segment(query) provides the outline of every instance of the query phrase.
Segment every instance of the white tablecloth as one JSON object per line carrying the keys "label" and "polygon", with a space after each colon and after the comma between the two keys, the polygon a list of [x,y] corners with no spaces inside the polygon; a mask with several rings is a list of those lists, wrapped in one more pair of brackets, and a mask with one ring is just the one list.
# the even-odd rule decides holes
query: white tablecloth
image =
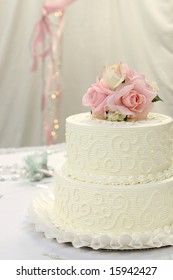
{"label": "white tablecloth", "polygon": [[[148,259],[152,260],[159,259],[173,259],[173,247],[168,247],[157,249],[140,250],[130,251],[115,251],[101,250],[95,251],[88,248],[75,249],[69,244],[59,244],[54,240],[50,240],[45,238],[44,234],[36,232],[34,226],[29,222],[28,213],[28,208],[31,204],[33,198],[46,188],[53,188],[53,179],[51,178],[42,180],[42,181],[33,183],[27,179],[20,178],[16,181],[6,178],[6,180],[0,182],[0,260],[10,260],[21,259],[25,260],[64,259],[111,259],[119,260]],[[65,144],[61,144],[50,148],[43,147],[23,149],[5,150],[0,149],[0,168],[15,164],[22,167],[23,163],[23,158],[27,155],[32,154],[39,150],[48,149],[49,154],[48,161],[49,166],[56,167],[64,160]]]}

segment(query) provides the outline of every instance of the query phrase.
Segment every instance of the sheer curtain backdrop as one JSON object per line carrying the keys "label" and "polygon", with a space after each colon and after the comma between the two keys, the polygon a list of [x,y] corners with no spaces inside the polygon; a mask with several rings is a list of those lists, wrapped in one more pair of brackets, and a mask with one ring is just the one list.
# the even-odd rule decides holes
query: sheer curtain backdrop
{"label": "sheer curtain backdrop", "polygon": [[[144,73],[148,79],[156,81],[160,89],[160,95],[164,101],[156,104],[153,110],[173,116],[173,81],[172,77],[173,65],[173,2],[169,0],[130,0],[77,0],[68,7],[65,16],[65,25],[61,45],[61,86],[62,92],[59,109],[59,121],[60,125],[58,142],[64,141],[65,127],[65,118],[72,114],[87,111],[81,104],[82,96],[90,85],[101,72],[105,64],[125,62],[138,71]],[[42,120],[41,111],[41,96],[43,88],[42,82],[41,67],[37,73],[30,72],[31,63],[30,40],[35,23],[38,19],[44,0],[34,0],[26,1],[16,0],[10,1],[0,0],[0,35],[1,39],[0,48],[0,147],[13,147],[43,144]]]}
{"label": "sheer curtain backdrop", "polygon": [[15,0],[10,1],[4,0],[0,0],[0,147],[13,147],[35,145],[40,145],[42,136],[41,117],[41,95],[42,87],[40,78],[41,72],[35,73],[34,74],[30,71],[31,65],[31,53],[30,44],[32,32],[36,21],[39,18],[41,9],[44,2],[43,0],[36,1],[34,0],[27,1]]}

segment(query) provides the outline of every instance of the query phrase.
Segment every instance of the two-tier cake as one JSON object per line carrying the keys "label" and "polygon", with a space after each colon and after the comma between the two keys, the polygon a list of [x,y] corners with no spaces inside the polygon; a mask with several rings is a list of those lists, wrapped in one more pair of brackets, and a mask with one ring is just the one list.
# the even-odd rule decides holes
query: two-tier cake
{"label": "two-tier cake", "polygon": [[91,107],[91,113],[81,113],[67,118],[66,127],[67,159],[61,168],[55,171],[55,192],[52,198],[38,198],[33,202],[32,211],[33,220],[39,230],[45,232],[46,236],[56,238],[58,242],[70,242],[76,247],[88,246],[94,249],[138,249],[173,245],[173,178],[172,155],[172,118],[161,114],[149,113],[154,102],[160,100],[157,87],[154,83],[149,83],[144,76],[132,70],[125,64],[118,64],[105,68],[101,79],[97,79],[96,83],[91,86],[83,98],[84,105]]}

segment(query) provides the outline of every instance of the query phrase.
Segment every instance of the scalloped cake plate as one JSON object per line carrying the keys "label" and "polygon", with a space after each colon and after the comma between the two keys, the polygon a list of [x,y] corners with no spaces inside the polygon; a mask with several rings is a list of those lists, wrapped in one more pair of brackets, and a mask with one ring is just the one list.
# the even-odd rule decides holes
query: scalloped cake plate
{"label": "scalloped cake plate", "polygon": [[101,249],[122,250],[144,249],[164,247],[165,246],[173,246],[173,224],[169,226],[165,226],[164,228],[159,228],[151,232],[141,232],[129,234],[130,233],[124,233],[120,235],[114,236],[110,236],[105,234],[95,235],[91,232],[83,233],[76,233],[72,230],[65,230],[58,228],[54,224],[52,215],[53,211],[54,199],[54,195],[52,191],[46,190],[34,199],[29,210],[29,214],[30,220],[35,226],[36,232],[43,232],[46,238],[51,239],[56,239],[58,243],[71,243],[76,248],[89,247],[95,250]]}

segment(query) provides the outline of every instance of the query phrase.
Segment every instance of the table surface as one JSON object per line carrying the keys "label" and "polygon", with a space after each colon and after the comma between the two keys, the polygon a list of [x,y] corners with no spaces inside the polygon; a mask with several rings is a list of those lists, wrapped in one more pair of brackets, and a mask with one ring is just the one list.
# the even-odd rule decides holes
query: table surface
{"label": "table surface", "polygon": [[[46,239],[43,233],[39,233],[35,231],[34,225],[29,222],[28,209],[31,204],[33,199],[43,191],[43,189],[53,189],[53,178],[44,179],[39,182],[32,182],[28,179],[24,178],[20,178],[17,180],[7,179],[0,182],[0,225],[0,260],[35,260],[58,259],[74,260],[78,259],[85,260],[100,259],[109,260],[154,260],[158,259],[163,260],[168,260],[173,259],[173,248],[169,247],[154,249],[141,250],[123,251],[97,250],[95,251],[89,248],[82,248],[78,249],[74,248],[69,244],[59,244],[53,239]],[[65,149],[64,143],[50,147],[38,147],[22,149],[0,149],[0,168],[6,167],[17,164],[18,168],[23,166],[23,160],[26,156],[43,150],[47,150],[49,154],[48,159],[48,165],[53,167],[61,164],[64,159]]]}

